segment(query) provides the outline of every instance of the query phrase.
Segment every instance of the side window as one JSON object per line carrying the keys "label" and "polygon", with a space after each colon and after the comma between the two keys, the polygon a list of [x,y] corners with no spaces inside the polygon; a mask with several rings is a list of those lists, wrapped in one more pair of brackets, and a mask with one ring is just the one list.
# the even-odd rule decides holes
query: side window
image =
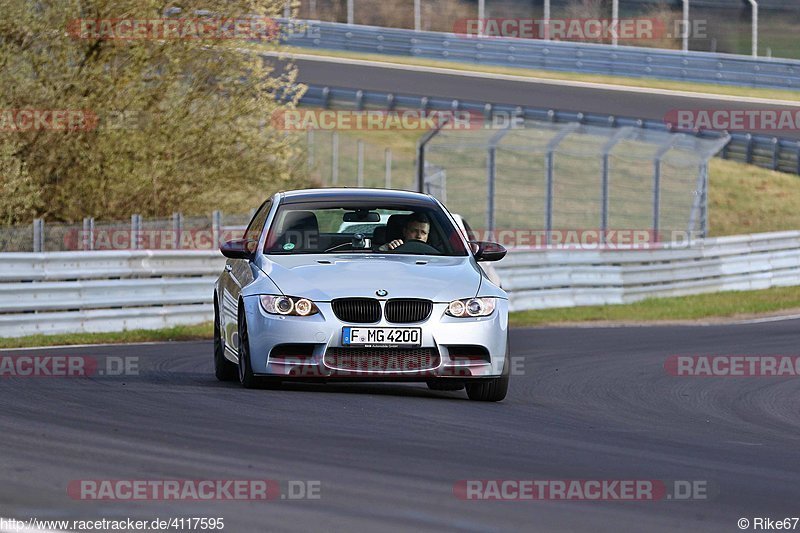
{"label": "side window", "polygon": [[266,219],[270,211],[271,205],[271,200],[266,200],[258,210],[248,225],[243,237],[252,240],[258,240],[263,230]]}

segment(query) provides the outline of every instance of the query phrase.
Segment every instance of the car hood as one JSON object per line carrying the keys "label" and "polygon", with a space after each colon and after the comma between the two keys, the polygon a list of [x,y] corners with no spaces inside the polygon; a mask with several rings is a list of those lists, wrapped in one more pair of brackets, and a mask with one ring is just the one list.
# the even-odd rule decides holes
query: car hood
{"label": "car hood", "polygon": [[376,297],[376,291],[383,289],[388,292],[387,298],[423,298],[438,302],[448,302],[454,299],[476,296],[481,280],[481,275],[476,265],[469,256],[459,257],[416,256],[402,255],[391,256],[371,254],[349,254],[329,255],[302,255],[270,256],[264,259],[263,270],[284,294],[308,298],[317,301],[329,301],[333,299],[347,297]]}

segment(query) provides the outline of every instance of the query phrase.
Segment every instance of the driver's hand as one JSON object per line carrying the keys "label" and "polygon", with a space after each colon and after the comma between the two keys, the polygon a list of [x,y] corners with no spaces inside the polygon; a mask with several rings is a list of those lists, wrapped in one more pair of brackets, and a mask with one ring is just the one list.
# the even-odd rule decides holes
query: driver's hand
{"label": "driver's hand", "polygon": [[394,240],[389,242],[379,247],[379,250],[383,251],[392,250],[398,247],[403,244],[403,240],[401,239],[396,239]]}

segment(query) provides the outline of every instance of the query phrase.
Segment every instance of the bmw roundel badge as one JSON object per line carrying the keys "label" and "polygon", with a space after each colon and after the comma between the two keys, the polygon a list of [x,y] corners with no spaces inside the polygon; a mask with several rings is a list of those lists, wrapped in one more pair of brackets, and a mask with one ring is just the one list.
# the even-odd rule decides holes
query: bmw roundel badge
{"label": "bmw roundel badge", "polygon": [[376,295],[380,297],[384,297],[388,295],[388,291],[387,291],[383,289],[380,289],[376,291]]}

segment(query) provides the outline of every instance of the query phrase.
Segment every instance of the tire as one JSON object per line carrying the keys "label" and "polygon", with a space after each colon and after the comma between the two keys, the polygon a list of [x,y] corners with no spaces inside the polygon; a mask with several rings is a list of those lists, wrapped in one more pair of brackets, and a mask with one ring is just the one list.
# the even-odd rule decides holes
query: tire
{"label": "tire", "polygon": [[464,389],[465,385],[463,382],[455,381],[447,379],[435,379],[433,380],[429,380],[426,382],[429,389],[436,391],[458,391]]}
{"label": "tire", "polygon": [[245,316],[242,308],[240,307],[238,315],[238,355],[239,359],[238,364],[238,376],[240,384],[246,389],[256,388],[258,385],[256,376],[253,374],[250,362],[250,354],[249,337],[247,331],[247,326]]}
{"label": "tire", "polygon": [[466,384],[466,391],[469,399],[474,401],[495,402],[501,401],[506,397],[508,389],[510,374],[509,345],[507,340],[507,345],[503,371],[500,377],[488,379]]}
{"label": "tire", "polygon": [[233,381],[237,379],[237,365],[228,360],[225,356],[224,351],[224,345],[221,333],[219,312],[217,303],[215,298],[214,309],[214,364],[215,376],[220,382]]}

